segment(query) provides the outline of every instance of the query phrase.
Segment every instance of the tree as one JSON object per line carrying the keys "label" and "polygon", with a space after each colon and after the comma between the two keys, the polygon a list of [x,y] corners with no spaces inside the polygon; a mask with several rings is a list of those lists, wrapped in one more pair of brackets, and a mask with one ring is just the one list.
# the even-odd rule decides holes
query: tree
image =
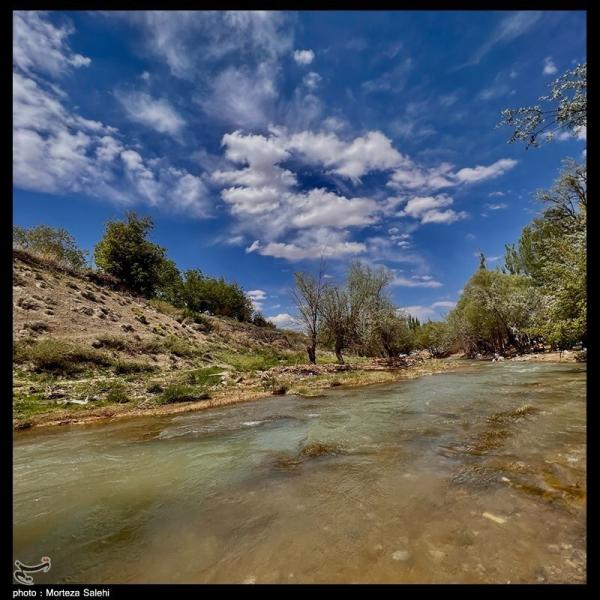
{"label": "tree", "polygon": [[54,228],[44,225],[39,225],[32,228],[25,228],[17,226],[13,226],[13,247],[31,252],[44,258],[49,258],[77,270],[83,269],[87,262],[87,253],[78,248],[76,241],[70,233],[61,228]]}
{"label": "tree", "polygon": [[317,277],[310,274],[298,272],[294,273],[295,284],[295,288],[292,292],[292,296],[309,340],[307,348],[306,347],[309,363],[316,364],[316,350],[318,337],[321,329],[322,313],[322,303],[323,297],[326,287],[324,280],[324,264],[322,261]]}
{"label": "tree", "polygon": [[153,220],[149,217],[140,218],[133,212],[127,212],[126,221],[108,221],[103,239],[95,246],[94,257],[96,264],[100,270],[112,274],[123,282],[133,291],[145,297],[153,297],[159,285],[165,258],[165,249],[149,241],[147,237],[153,226]]}
{"label": "tree", "polygon": [[445,357],[449,354],[451,345],[451,337],[448,324],[443,321],[432,321],[430,320],[420,326],[416,334],[416,346],[429,352],[432,357],[439,358]]}
{"label": "tree", "polygon": [[381,311],[373,329],[376,344],[380,344],[385,355],[389,358],[393,358],[401,354],[408,354],[415,348],[415,334],[411,322],[411,315],[399,314],[397,309],[393,309],[386,311]]}
{"label": "tree", "polygon": [[548,141],[552,140],[557,131],[564,130],[576,135],[584,132],[587,126],[587,65],[584,63],[567,72],[551,83],[551,94],[539,98],[540,103],[546,104],[547,108],[542,108],[542,104],[514,109],[506,109],[502,111],[503,120],[498,125],[507,125],[515,129],[509,140],[509,144],[515,141],[522,141],[526,143],[526,148],[539,146],[538,138],[542,136]]}
{"label": "tree", "polygon": [[322,307],[321,311],[323,320],[323,329],[324,335],[327,341],[333,344],[338,363],[343,364],[344,362],[342,351],[347,347],[352,336],[352,324],[350,312],[350,308],[349,295],[346,289],[335,286],[331,286],[326,288],[322,298]]}
{"label": "tree", "polygon": [[251,322],[253,311],[251,301],[237,284],[227,282],[222,278],[214,278],[206,277],[198,268],[186,271],[182,292],[183,304],[190,310],[197,312],[208,312],[214,315],[230,317],[240,321]]}
{"label": "tree", "polygon": [[563,169],[551,189],[538,191],[538,198],[545,206],[543,213],[524,228],[517,245],[507,246],[504,272],[527,275],[545,298],[545,310],[540,314],[536,327],[538,334],[555,347],[568,347],[578,341],[585,342],[587,335],[586,248],[587,192],[587,178],[586,167],[569,159],[564,162]]}
{"label": "tree", "polygon": [[182,275],[172,259],[164,258],[159,268],[158,276],[158,280],[156,288],[156,297],[167,302],[177,307],[181,307],[184,305],[183,296],[183,290],[184,284]]}

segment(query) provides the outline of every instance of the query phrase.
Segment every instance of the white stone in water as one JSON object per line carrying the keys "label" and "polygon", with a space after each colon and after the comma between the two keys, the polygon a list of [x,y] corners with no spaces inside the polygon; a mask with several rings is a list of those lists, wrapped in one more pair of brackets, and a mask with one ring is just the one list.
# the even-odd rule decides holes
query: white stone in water
{"label": "white stone in water", "polygon": [[255,584],[256,582],[256,577],[254,576],[248,576],[243,580],[243,584]]}
{"label": "white stone in water", "polygon": [[405,550],[397,550],[392,554],[392,558],[397,561],[405,561],[409,559],[411,555],[409,551]]}

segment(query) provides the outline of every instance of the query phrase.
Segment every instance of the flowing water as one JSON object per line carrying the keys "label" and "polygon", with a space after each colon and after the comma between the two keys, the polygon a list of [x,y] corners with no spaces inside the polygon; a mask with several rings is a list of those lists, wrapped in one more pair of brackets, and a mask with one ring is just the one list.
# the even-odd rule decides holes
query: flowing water
{"label": "flowing water", "polygon": [[14,558],[33,565],[44,555],[52,557],[51,571],[34,575],[36,582],[139,583],[288,582],[585,582],[586,462],[585,365],[550,363],[468,363],[459,370],[389,385],[333,390],[319,398],[280,397],[177,416],[129,419],[101,425],[77,426],[14,434]]}

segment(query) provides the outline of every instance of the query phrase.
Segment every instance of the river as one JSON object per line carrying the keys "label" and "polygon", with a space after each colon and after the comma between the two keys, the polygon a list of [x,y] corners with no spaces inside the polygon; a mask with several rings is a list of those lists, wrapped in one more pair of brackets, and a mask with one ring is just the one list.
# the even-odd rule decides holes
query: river
{"label": "river", "polygon": [[34,575],[36,583],[285,583],[338,582],[457,583],[584,582],[586,578],[586,365],[550,363],[469,363],[457,370],[387,385],[332,390],[319,398],[284,396],[176,416],[116,420],[111,423],[24,431],[14,435],[14,558],[33,565],[47,555],[53,563],[49,573]]}

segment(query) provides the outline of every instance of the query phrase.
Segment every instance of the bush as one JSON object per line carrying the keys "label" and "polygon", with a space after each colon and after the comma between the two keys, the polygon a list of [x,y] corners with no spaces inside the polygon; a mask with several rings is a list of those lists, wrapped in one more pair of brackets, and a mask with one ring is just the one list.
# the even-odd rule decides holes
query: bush
{"label": "bush", "polygon": [[83,269],[86,265],[86,252],[79,249],[73,236],[63,229],[54,228],[44,225],[39,225],[32,228],[13,227],[13,247],[22,250],[28,251],[42,258],[54,260],[58,263],[77,270]]}
{"label": "bush", "polygon": [[113,382],[111,386],[106,397],[106,400],[111,403],[125,403],[129,402],[130,398],[125,385],[120,382]]}
{"label": "bush", "polygon": [[190,386],[179,384],[174,384],[166,388],[161,395],[159,400],[161,404],[166,404],[202,400],[210,398],[210,396],[205,390],[198,391],[194,388]]}

